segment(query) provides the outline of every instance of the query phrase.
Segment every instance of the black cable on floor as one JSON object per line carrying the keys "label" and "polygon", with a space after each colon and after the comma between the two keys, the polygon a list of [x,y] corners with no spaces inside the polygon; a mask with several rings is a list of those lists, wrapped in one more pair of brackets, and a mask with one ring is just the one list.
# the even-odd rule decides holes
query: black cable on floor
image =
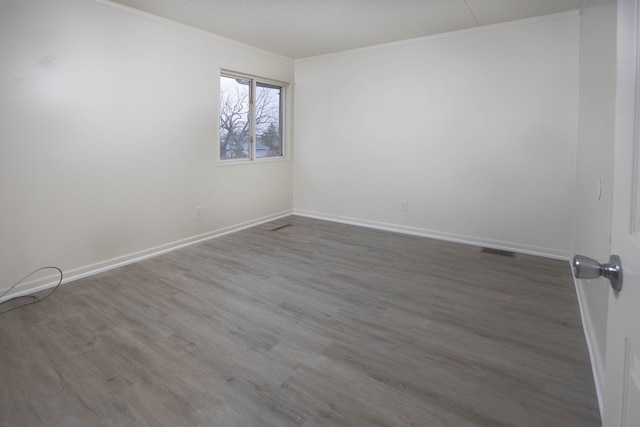
{"label": "black cable on floor", "polygon": [[[53,269],[58,271],[60,278],[56,286],[45,296],[41,298],[38,298],[32,295],[29,295],[21,297],[15,297],[18,298],[26,298],[24,297],[36,298],[36,300],[19,305],[8,309],[4,311],[0,311],[0,315],[4,314],[11,311],[25,306],[34,304],[40,302],[54,294],[60,286],[63,280],[63,273],[61,269],[57,267],[53,266],[47,266],[36,269],[21,279],[0,295],[0,299],[2,298],[26,279],[35,273],[47,269]],[[8,300],[0,304],[0,308],[4,304],[11,300]]]}

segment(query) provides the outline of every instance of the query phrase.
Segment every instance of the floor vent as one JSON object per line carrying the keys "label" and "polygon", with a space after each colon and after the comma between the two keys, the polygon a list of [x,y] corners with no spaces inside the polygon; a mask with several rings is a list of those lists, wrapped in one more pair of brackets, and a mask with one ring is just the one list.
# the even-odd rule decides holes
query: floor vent
{"label": "floor vent", "polygon": [[285,228],[292,226],[292,224],[283,224],[285,225],[278,226],[271,229],[269,230],[272,231],[278,231]]}
{"label": "floor vent", "polygon": [[488,248],[484,247],[480,252],[485,253],[497,255],[514,258],[517,257],[515,253],[511,251],[501,250],[500,249]]}

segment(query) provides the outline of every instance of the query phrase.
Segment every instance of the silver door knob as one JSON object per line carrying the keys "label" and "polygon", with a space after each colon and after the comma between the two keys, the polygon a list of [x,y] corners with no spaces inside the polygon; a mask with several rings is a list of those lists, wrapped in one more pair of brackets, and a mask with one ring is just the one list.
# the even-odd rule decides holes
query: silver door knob
{"label": "silver door knob", "polygon": [[622,287],[622,278],[623,280],[621,261],[619,256],[615,255],[611,255],[609,263],[605,264],[601,264],[597,261],[591,258],[581,255],[575,255],[572,262],[575,277],[583,279],[592,279],[602,276],[606,278],[610,281],[612,288],[616,291],[620,291]]}

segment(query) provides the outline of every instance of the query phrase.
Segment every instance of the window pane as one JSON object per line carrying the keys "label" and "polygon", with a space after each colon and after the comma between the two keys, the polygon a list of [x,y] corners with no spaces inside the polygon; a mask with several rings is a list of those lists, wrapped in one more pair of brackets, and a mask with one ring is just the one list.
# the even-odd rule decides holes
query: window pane
{"label": "window pane", "polygon": [[282,122],[281,99],[283,90],[282,87],[256,82],[256,96],[255,105],[256,129],[255,133],[256,137],[256,157],[280,157],[283,155],[282,144]]}
{"label": "window pane", "polygon": [[250,80],[244,79],[221,76],[220,115],[220,160],[235,159],[248,159],[250,155],[250,147],[249,140],[250,136],[249,111],[250,89]]}

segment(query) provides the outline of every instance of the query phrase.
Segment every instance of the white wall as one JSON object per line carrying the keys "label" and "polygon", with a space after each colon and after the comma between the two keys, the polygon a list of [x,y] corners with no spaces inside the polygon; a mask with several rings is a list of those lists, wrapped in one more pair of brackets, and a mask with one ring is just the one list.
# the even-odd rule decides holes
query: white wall
{"label": "white wall", "polygon": [[[12,0],[0,2],[0,227],[0,291],[39,265],[59,265],[69,277],[202,236],[292,211],[292,166],[290,160],[231,167],[217,167],[217,130],[220,68],[236,70],[286,82],[293,80],[293,61],[211,35],[95,1],[73,0]],[[195,221],[195,207],[202,207],[202,220]]]}
{"label": "white wall", "polygon": [[[603,262],[609,259],[610,249],[613,172],[614,118],[616,59],[616,0],[588,0],[585,5],[581,18],[580,45],[580,92],[579,135],[577,155],[577,196],[574,244],[574,251],[597,259]],[[604,370],[609,284],[603,278],[595,280],[578,280],[578,294],[581,302],[587,334],[592,346],[593,362],[597,372],[597,379],[601,388],[604,378]]]}
{"label": "white wall", "polygon": [[[296,145],[294,206],[297,213],[368,224],[565,257],[569,255],[572,244],[577,129],[579,16],[572,13],[523,21],[296,61]],[[400,200],[409,200],[409,213],[399,212]]]}

